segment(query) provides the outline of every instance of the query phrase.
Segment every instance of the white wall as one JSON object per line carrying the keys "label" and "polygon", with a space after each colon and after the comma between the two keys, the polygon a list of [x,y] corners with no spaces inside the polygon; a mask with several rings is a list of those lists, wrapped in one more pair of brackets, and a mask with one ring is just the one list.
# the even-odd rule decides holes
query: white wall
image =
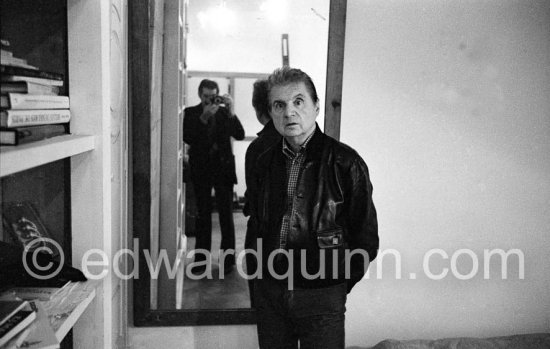
{"label": "white wall", "polygon": [[[399,339],[506,335],[550,330],[550,270],[547,259],[550,246],[550,49],[550,8],[547,1],[508,0],[476,1],[370,1],[348,0],[341,139],[359,151],[369,166],[374,187],[374,198],[378,211],[382,250],[396,249],[401,255],[402,279],[397,281],[394,258],[389,255],[384,259],[382,277],[376,276],[376,267],[371,265],[370,278],[359,283],[347,300],[347,345],[372,345],[386,338]],[[430,261],[431,272],[438,274],[451,265],[451,256],[460,249],[471,249],[479,260],[479,273],[469,280],[459,280],[451,272],[441,280],[430,280],[422,267],[425,253],[434,248],[443,249],[449,256],[448,260],[436,254]],[[518,257],[509,257],[508,280],[502,280],[498,258],[492,260],[489,280],[483,278],[483,249],[521,249],[525,258],[525,278],[518,279]],[[472,257],[465,254],[457,258],[457,271],[464,275],[473,269]],[[416,280],[410,280],[410,273],[416,273]]]}

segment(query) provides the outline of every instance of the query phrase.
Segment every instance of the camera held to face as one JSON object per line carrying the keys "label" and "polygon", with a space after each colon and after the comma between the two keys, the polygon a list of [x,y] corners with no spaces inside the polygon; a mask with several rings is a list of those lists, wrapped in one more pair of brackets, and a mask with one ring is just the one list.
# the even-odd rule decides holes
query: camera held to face
{"label": "camera held to face", "polygon": [[221,96],[213,96],[209,98],[209,104],[214,104],[218,105],[220,104],[224,104],[225,102],[224,98]]}

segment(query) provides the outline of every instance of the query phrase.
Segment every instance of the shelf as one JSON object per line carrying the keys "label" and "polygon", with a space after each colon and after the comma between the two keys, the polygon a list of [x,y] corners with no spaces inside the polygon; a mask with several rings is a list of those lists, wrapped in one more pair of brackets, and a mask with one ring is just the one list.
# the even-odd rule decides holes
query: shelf
{"label": "shelf", "polygon": [[[96,289],[99,284],[97,281],[88,281],[84,282],[71,282],[54,292],[49,300],[39,300],[48,316],[49,323],[58,341],[61,342],[83,314],[96,296]],[[17,300],[24,299],[29,300],[34,299],[27,293],[30,291],[23,291],[24,295],[20,294],[18,290],[8,290],[3,293],[1,298],[4,300]],[[45,288],[43,292],[34,292],[39,293],[46,295],[51,292],[52,288]],[[33,287],[23,287],[23,289],[33,289]],[[41,298],[37,295],[36,301]]]}
{"label": "shelf", "polygon": [[95,297],[98,283],[93,281],[85,282],[71,282],[51,299],[43,304],[50,318],[50,323],[55,333],[57,339],[61,342],[66,335],[75,324]]}
{"label": "shelf", "polygon": [[94,137],[87,135],[66,135],[17,146],[4,146],[0,147],[0,177],[8,175],[52,162],[58,160],[86,152],[94,149]]}

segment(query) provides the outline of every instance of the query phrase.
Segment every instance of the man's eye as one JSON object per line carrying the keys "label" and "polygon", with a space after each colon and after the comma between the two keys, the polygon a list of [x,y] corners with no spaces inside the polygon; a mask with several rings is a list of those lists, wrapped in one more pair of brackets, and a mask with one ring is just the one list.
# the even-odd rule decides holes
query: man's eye
{"label": "man's eye", "polygon": [[283,107],[283,103],[277,102],[275,102],[273,106],[275,110],[282,110],[284,106]]}
{"label": "man's eye", "polygon": [[302,106],[304,104],[304,100],[300,98],[299,98],[297,99],[296,99],[294,103],[295,103],[296,106]]}

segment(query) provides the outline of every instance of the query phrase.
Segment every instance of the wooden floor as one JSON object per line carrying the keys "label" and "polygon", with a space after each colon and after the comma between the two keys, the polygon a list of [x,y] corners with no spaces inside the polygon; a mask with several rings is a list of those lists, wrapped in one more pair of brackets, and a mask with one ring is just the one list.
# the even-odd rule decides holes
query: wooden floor
{"label": "wooden floor", "polygon": [[[220,275],[218,260],[219,256],[219,249],[221,236],[220,232],[218,214],[213,212],[212,219],[212,255],[213,255],[210,273],[205,272],[208,277],[203,278],[200,280],[193,280],[185,276],[183,284],[183,300],[182,309],[223,309],[250,308],[249,294],[247,280],[243,278],[236,268],[228,275]],[[240,210],[233,213],[234,218],[236,239],[236,250],[237,256],[243,250],[247,219]],[[188,250],[193,249],[195,244],[195,238],[191,236],[188,240]],[[240,268],[245,271],[244,260],[236,260]],[[187,259],[186,264],[191,263],[193,259]]]}

